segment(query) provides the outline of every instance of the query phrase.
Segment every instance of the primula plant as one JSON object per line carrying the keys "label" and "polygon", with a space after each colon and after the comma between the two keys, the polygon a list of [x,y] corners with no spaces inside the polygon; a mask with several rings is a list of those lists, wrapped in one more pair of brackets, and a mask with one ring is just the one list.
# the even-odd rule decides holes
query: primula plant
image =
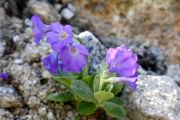
{"label": "primula plant", "polygon": [[111,48],[107,51],[106,58],[106,62],[102,63],[102,67],[90,74],[88,70],[88,60],[89,52],[86,47],[80,44],[82,40],[76,35],[72,33],[72,27],[69,25],[62,25],[56,22],[49,25],[44,24],[41,20],[39,16],[36,14],[32,16],[33,30],[35,38],[35,43],[40,46],[40,40],[46,36],[47,40],[51,47],[53,52],[43,58],[42,57],[42,61],[44,68],[52,74],[52,79],[58,83],[63,85],[68,88],[68,92],[62,94],[58,94],[50,93],[47,97],[48,100],[58,102],[73,102],[76,107],[78,112],[87,116],[92,114],[99,110],[103,110],[109,115],[118,119],[124,118],[126,114],[122,106],[123,104],[121,98],[116,95],[121,92],[124,84],[127,84],[132,90],[136,90],[136,86],[137,76],[138,75],[137,70],[139,66],[137,62],[137,55],[130,49],[124,45],[116,48]]}

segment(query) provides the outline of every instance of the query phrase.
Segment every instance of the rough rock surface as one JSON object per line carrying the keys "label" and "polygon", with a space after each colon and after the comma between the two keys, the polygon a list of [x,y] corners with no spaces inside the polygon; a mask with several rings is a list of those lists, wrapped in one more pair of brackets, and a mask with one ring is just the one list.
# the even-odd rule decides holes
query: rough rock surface
{"label": "rough rock surface", "polygon": [[32,14],[35,13],[39,14],[45,21],[49,23],[51,22],[55,22],[60,21],[61,17],[57,10],[53,8],[53,7],[52,5],[47,3],[47,2],[32,0],[30,0],[27,5],[28,9]]}
{"label": "rough rock surface", "polygon": [[86,31],[81,33],[77,36],[81,39],[82,39],[82,42],[87,48],[90,52],[89,59],[90,57],[89,63],[91,68],[94,70],[100,67],[100,66],[102,62],[103,61],[104,61],[107,49],[107,48],[103,46],[99,40],[90,32],[88,31]]}
{"label": "rough rock surface", "polygon": [[0,109],[0,120],[13,120],[13,115],[8,111],[4,109]]}
{"label": "rough rock surface", "polygon": [[163,49],[168,57],[168,62],[179,63],[180,61],[180,54],[177,53],[177,51],[180,51],[180,16],[180,4],[179,0],[112,0],[99,0],[87,1],[81,0],[79,1],[73,1],[77,9],[78,14],[73,23],[76,25],[81,26],[81,30],[88,29],[95,33],[99,36],[109,36],[111,35],[121,37],[131,38],[142,43],[144,42],[148,42]]}
{"label": "rough rock surface", "polygon": [[[5,41],[2,41],[2,36],[3,32],[1,30],[0,32],[0,43],[1,41],[0,48],[0,59],[3,55],[5,50]],[[0,19],[0,23],[2,23],[5,19],[6,18],[5,14],[5,10],[4,9],[0,7],[0,17],[1,15]],[[4,25],[0,24],[0,28]]]}
{"label": "rough rock surface", "polygon": [[178,85],[179,87],[180,85],[180,64],[175,64],[177,65],[169,65],[167,71],[167,75],[172,78],[173,78],[173,79]]}
{"label": "rough rock surface", "polygon": [[13,88],[0,86],[0,108],[10,108],[21,107],[22,105],[20,98],[20,95],[19,97],[17,93]]}
{"label": "rough rock surface", "polygon": [[138,87],[136,92],[130,93],[127,101],[126,102],[126,106],[128,113],[129,118],[132,120],[178,120],[180,117],[180,94],[180,89],[174,82],[172,79],[166,76],[158,76],[144,75],[140,75],[138,81]]}
{"label": "rough rock surface", "polygon": [[76,11],[76,9],[72,4],[68,4],[66,8],[64,8],[61,12],[62,17],[66,20],[67,20],[67,21],[72,19],[75,15]]}

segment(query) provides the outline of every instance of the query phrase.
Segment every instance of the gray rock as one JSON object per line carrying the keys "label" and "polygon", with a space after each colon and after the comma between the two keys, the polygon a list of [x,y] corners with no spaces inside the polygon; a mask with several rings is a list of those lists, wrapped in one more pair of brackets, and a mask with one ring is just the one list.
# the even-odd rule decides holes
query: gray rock
{"label": "gray rock", "polygon": [[[5,41],[2,41],[1,39],[3,38],[1,38],[3,34],[3,33],[0,29],[0,58],[2,57],[5,50]],[[1,27],[1,23],[5,20],[5,15],[6,17],[4,9],[0,7],[0,25]]]}
{"label": "gray rock", "polygon": [[25,18],[24,22],[26,25],[31,27],[32,25],[31,19],[27,18]]}
{"label": "gray rock", "polygon": [[144,69],[148,71],[152,71],[156,73],[157,74],[161,75],[166,73],[166,58],[165,54],[163,50],[157,47],[151,45],[147,45],[147,46],[143,44],[139,43],[135,43],[137,44],[131,44],[130,47],[135,51],[138,56],[139,60],[138,60],[140,64]]}
{"label": "gray rock", "polygon": [[5,50],[5,42],[1,42],[0,45],[0,59],[3,55]]}
{"label": "gray rock", "polygon": [[1,15],[0,20],[1,22],[5,20],[6,16],[5,14],[5,10],[1,7],[0,8],[0,17]]}
{"label": "gray rock", "polygon": [[97,69],[99,68],[101,63],[103,62],[101,61],[104,61],[107,50],[100,42],[91,32],[87,31],[81,33],[77,36],[81,39],[82,39],[83,46],[84,44],[90,52],[91,51],[89,56],[90,60],[89,59],[89,64],[92,69],[92,70]]}
{"label": "gray rock", "polygon": [[16,92],[13,88],[0,86],[0,107],[2,108],[6,108],[21,107],[22,105],[22,103],[19,96],[18,96]]}
{"label": "gray rock", "polygon": [[50,110],[47,115],[48,120],[55,120],[55,116],[54,115]]}
{"label": "gray rock", "polygon": [[154,76],[140,75],[138,81],[138,85],[137,91],[134,92],[129,94],[126,101],[126,108],[128,112],[128,115],[131,120],[178,120],[180,117],[180,90],[178,86],[169,77],[165,76]]}
{"label": "gray rock", "polygon": [[0,6],[4,6],[3,5],[5,1],[6,0],[0,0]]}
{"label": "gray rock", "polygon": [[76,13],[76,7],[72,4],[68,4],[67,7],[69,9],[74,13]]}
{"label": "gray rock", "polygon": [[169,65],[167,69],[167,75],[171,77],[178,85],[179,87],[180,85],[180,64],[175,64],[177,65]]}
{"label": "gray rock", "polygon": [[64,8],[61,12],[62,17],[66,20],[71,20],[75,15],[75,13],[68,8]]}
{"label": "gray rock", "polygon": [[0,109],[0,120],[13,120],[13,115],[8,111],[4,109]]}
{"label": "gray rock", "polygon": [[42,1],[30,0],[27,5],[28,8],[32,14],[36,13],[40,15],[45,21],[49,23],[50,22],[55,22],[60,21],[61,17],[57,10],[55,8],[54,9],[52,5],[47,3],[47,2]]}
{"label": "gray rock", "polygon": [[[23,52],[22,53],[21,58],[28,62],[32,62],[41,61],[41,58],[46,56],[50,51],[51,53],[51,50],[49,44],[45,43],[46,42],[41,42],[41,45],[40,46],[36,46],[34,42],[31,44],[26,45],[26,46]],[[34,41],[34,39],[30,39],[33,41]]]}
{"label": "gray rock", "polygon": [[55,4],[54,6],[57,11],[61,11],[59,10],[63,7],[62,6],[61,4]]}
{"label": "gray rock", "polygon": [[30,108],[35,108],[40,105],[40,101],[37,97],[33,96],[32,96],[29,98],[28,105]]}
{"label": "gray rock", "polygon": [[44,107],[40,107],[42,108],[38,108],[38,111],[39,115],[44,116],[48,115],[47,114],[47,109]]}

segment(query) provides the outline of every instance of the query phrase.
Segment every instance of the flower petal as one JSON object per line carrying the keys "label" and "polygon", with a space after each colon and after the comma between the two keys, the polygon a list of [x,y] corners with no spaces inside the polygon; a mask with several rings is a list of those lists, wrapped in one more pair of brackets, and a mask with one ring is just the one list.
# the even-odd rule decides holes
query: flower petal
{"label": "flower petal", "polygon": [[47,39],[47,41],[50,43],[52,43],[58,40],[58,34],[54,32],[50,31],[52,32],[48,32],[46,33]]}
{"label": "flower petal", "polygon": [[113,48],[109,48],[106,55],[106,61],[110,64],[115,57],[116,53],[118,52],[118,50]]}
{"label": "flower petal", "polygon": [[51,26],[51,30],[54,32],[58,33],[62,31],[63,31],[63,27],[60,23],[56,22],[54,23],[53,23],[49,26]]}
{"label": "flower petal", "polygon": [[124,83],[129,85],[129,86],[132,90],[136,90],[137,84],[136,85],[137,78],[136,77],[132,78],[124,77],[118,77],[117,79],[116,77],[116,82],[119,82]]}
{"label": "flower petal", "polygon": [[65,25],[64,28],[64,32],[65,30],[68,34],[72,34],[72,27],[69,25]]}
{"label": "flower petal", "polygon": [[40,41],[43,36],[45,33],[45,32],[49,31],[50,28],[49,25],[44,24],[41,20],[39,16],[36,14],[32,16],[31,21],[32,19],[33,29],[35,40],[35,42],[38,46],[40,43]]}
{"label": "flower petal", "polygon": [[119,80],[119,81],[123,81],[128,83],[128,84],[132,89],[136,88],[136,85],[134,81],[132,80],[136,80],[138,73],[137,71],[139,67],[139,64],[137,62],[137,55],[133,53],[133,51],[125,46],[126,45],[122,45],[122,46],[115,48],[116,49],[110,48],[108,51],[106,55],[106,59],[109,65],[109,71],[111,72],[115,72],[120,76],[121,76]]}
{"label": "flower petal", "polygon": [[76,47],[77,47],[81,54],[85,55],[89,55],[89,51],[85,48],[86,47],[80,44],[76,45]]}
{"label": "flower petal", "polygon": [[47,71],[48,70],[51,74],[58,74],[60,71],[60,65],[58,61],[58,53],[52,53],[42,59],[43,65]]}
{"label": "flower petal", "polygon": [[[75,46],[66,46],[62,48],[60,56],[62,61],[62,66],[61,64],[63,71],[67,72],[71,72],[80,73],[85,66],[86,64],[86,58],[87,56],[83,54],[82,54],[81,50],[77,47],[77,45]],[[72,54],[71,50],[72,48],[75,49],[76,49],[78,50],[74,52],[76,53],[73,52]]]}
{"label": "flower petal", "polygon": [[9,74],[6,72],[2,73],[0,73],[0,79],[5,80],[7,80],[9,78]]}

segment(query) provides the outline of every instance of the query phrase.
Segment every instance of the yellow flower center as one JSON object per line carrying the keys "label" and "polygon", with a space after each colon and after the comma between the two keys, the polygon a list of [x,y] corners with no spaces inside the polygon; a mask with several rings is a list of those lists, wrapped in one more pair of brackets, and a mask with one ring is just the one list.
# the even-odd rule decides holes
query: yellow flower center
{"label": "yellow flower center", "polygon": [[63,39],[67,37],[69,35],[65,32],[61,32],[60,34],[60,38],[64,38]]}

